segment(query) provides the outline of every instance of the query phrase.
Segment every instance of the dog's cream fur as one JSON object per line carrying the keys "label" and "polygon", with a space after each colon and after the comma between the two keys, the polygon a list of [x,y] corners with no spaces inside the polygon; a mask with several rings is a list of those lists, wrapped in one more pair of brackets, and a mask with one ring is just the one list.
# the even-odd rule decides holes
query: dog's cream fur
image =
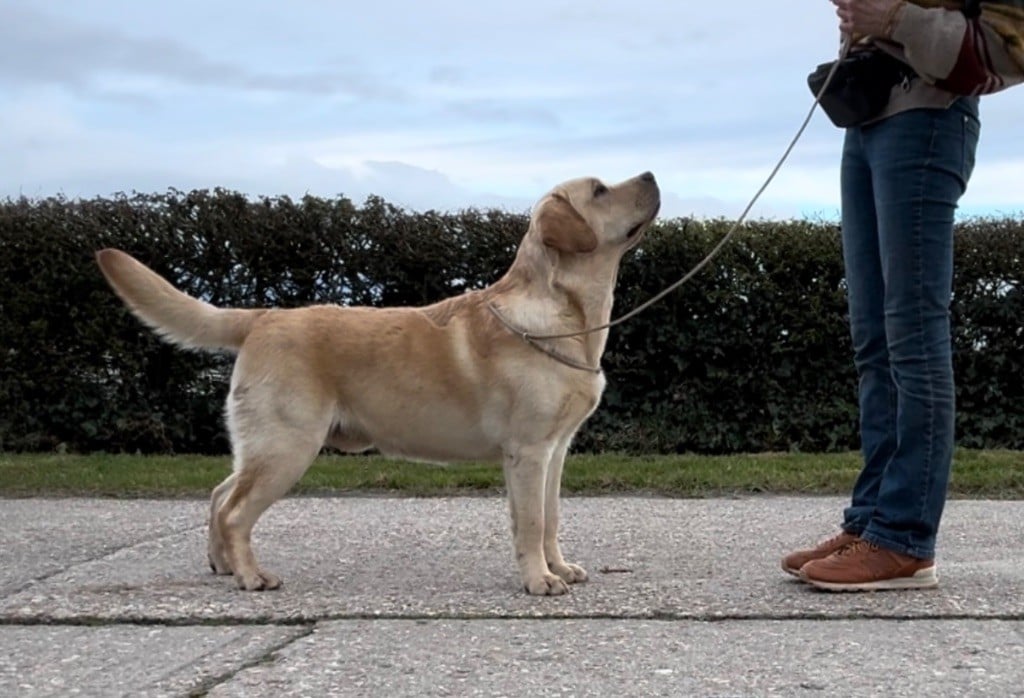
{"label": "dog's cream fur", "polygon": [[[587,579],[585,570],[564,560],[557,540],[560,482],[564,459],[573,435],[598,404],[606,380],[602,374],[574,368],[537,349],[502,324],[487,307],[492,303],[512,325],[534,334],[565,333],[608,322],[619,262],[657,213],[661,199],[653,176],[647,173],[608,188],[593,178],[572,180],[556,187],[537,204],[511,269],[492,286],[425,307],[377,309],[328,305],[286,310],[219,309],[182,293],[124,252],[108,249],[97,253],[98,263],[110,284],[135,315],[169,341],[184,347],[237,351],[226,410],[234,457],[233,472],[211,494],[208,559],[216,573],[233,574],[240,589],[276,589],[281,580],[258,565],[250,545],[250,533],[260,515],[297,482],[325,444],[350,453],[376,447],[384,454],[428,461],[501,460],[506,478],[515,550],[523,585],[530,594],[563,594],[570,584]],[[605,330],[583,336],[542,342],[559,355],[579,364],[598,367],[608,335]]]}

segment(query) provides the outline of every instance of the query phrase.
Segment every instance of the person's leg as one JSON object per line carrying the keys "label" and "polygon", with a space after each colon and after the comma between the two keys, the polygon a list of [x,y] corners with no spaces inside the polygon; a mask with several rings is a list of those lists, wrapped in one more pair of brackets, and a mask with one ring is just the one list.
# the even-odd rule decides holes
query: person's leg
{"label": "person's leg", "polygon": [[871,126],[867,129],[853,128],[847,130],[841,164],[842,243],[848,299],[850,329],[858,380],[859,428],[863,465],[853,489],[850,506],[845,509],[842,528],[849,533],[860,534],[873,515],[884,470],[896,448],[896,388],[891,375],[886,337],[884,298],[884,281],[876,205],[876,186],[867,145],[871,137]]}
{"label": "person's leg", "polygon": [[946,110],[915,110],[894,116],[866,133],[865,144],[876,182],[875,198],[885,290],[884,319],[888,353],[896,395],[895,446],[875,494],[875,510],[861,537],[881,547],[918,558],[929,559],[934,556],[936,535],[944,505],[953,452],[955,400],[949,317],[953,263],[953,227],[955,210],[973,167],[978,128],[974,101]]}
{"label": "person's leg", "polygon": [[864,464],[854,487],[850,506],[845,509],[840,532],[820,542],[814,547],[794,551],[781,558],[781,568],[788,573],[799,576],[801,568],[809,562],[826,558],[856,540],[873,515],[884,468],[895,448],[895,390],[889,370],[884,321],[884,289],[875,205],[875,188],[861,128],[847,129],[841,158],[842,239],[851,333],[859,382],[860,432]]}
{"label": "person's leg", "polygon": [[895,447],[878,483],[873,514],[857,540],[825,558],[810,562],[799,571],[802,579],[820,588],[840,591],[925,588],[937,585],[934,561],[936,536],[945,501],[954,441],[954,392],[949,321],[952,275],[953,215],[972,171],[978,135],[977,100],[963,100],[950,110],[917,110],[893,116],[864,133],[864,147],[873,172],[884,285],[884,310],[886,342],[896,396]]}

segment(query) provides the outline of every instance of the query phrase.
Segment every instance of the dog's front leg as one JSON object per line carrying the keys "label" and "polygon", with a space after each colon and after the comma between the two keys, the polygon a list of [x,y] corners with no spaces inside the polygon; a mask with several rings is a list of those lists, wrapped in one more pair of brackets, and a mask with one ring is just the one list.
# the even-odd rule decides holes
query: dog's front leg
{"label": "dog's front leg", "polygon": [[550,571],[562,578],[568,584],[579,583],[587,580],[587,572],[581,566],[567,562],[563,557],[558,540],[558,534],[560,518],[560,486],[565,457],[571,440],[567,437],[555,450],[546,469],[545,502],[544,553]]}
{"label": "dog's front leg", "polygon": [[506,454],[504,464],[510,506],[515,553],[525,591],[534,595],[560,595],[569,591],[566,582],[549,570],[544,554],[545,510],[544,506],[546,469],[552,455],[550,444],[541,446],[519,447]]}

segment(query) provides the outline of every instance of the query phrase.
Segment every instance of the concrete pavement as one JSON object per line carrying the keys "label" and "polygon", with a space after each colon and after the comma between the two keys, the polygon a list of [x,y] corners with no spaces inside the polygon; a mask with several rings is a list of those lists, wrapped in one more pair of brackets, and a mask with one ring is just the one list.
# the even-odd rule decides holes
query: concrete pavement
{"label": "concrete pavement", "polygon": [[1024,502],[950,501],[940,541],[939,590],[840,595],[812,591],[780,572],[780,554],[833,532],[844,500],[834,498],[755,498],[692,500],[622,497],[565,499],[562,542],[567,558],[588,568],[592,580],[560,598],[530,598],[519,590],[504,500],[496,497],[431,499],[344,497],[285,499],[264,515],[253,537],[263,565],[283,577],[283,589],[264,593],[238,593],[229,578],[211,576],[205,562],[205,501],[0,500],[0,695],[424,696],[613,695],[1024,695]]}

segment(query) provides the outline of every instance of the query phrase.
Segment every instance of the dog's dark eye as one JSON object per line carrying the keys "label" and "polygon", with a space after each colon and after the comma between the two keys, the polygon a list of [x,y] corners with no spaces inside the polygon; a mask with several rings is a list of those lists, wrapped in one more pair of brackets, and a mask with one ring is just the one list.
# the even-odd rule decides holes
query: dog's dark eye
{"label": "dog's dark eye", "polygon": [[608,188],[602,183],[597,183],[594,188],[593,192],[593,196],[596,197],[600,196],[608,192]]}

